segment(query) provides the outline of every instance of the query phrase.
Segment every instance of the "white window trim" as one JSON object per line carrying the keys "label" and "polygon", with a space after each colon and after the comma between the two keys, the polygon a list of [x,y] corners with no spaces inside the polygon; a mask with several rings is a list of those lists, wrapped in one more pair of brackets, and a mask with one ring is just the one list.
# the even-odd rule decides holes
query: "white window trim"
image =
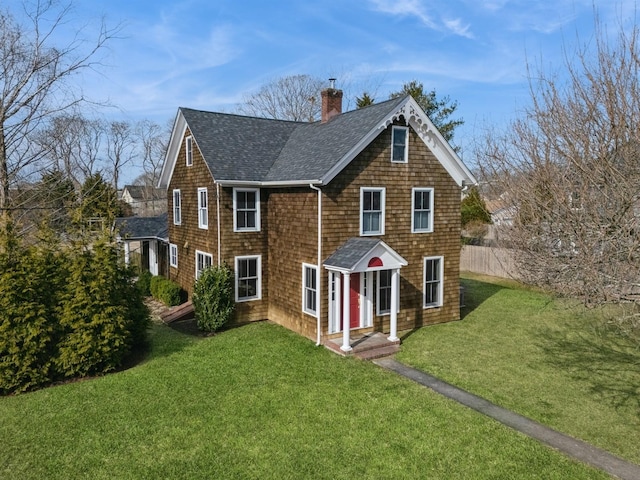
{"label": "white window trim", "polygon": [[[411,229],[412,233],[433,233],[434,229],[434,189],[431,187],[417,187],[412,189],[411,196]],[[430,206],[429,204],[430,217],[429,228],[425,229],[416,229],[415,224],[415,196],[416,192],[425,192],[430,191]]]}
{"label": "white window trim", "polygon": [[[391,163],[408,163],[408,149],[409,131],[409,127],[399,126],[395,126],[395,124],[392,128],[391,145]],[[395,131],[404,129],[405,133],[405,140],[403,160],[394,160],[393,153],[394,155],[394,149]]]}
{"label": "white window trim", "polygon": [[[422,286],[423,296],[423,307],[424,309],[441,307],[443,304],[443,295],[444,273],[444,256],[432,256],[430,257],[424,257],[423,262],[423,282]],[[439,300],[437,304],[426,304],[426,265],[428,260],[439,260],[439,281],[438,300]]]}
{"label": "white window trim", "polygon": [[[208,229],[208,192],[206,187],[202,187],[197,189],[198,201],[198,227],[201,229]],[[204,207],[202,206],[201,197],[201,193],[205,193],[206,203],[207,205]],[[205,211],[204,219],[206,220],[206,223],[201,222],[203,218],[202,211]]]}
{"label": "white window trim", "polygon": [[187,136],[185,139],[186,164],[186,166],[192,166],[193,164],[193,140],[192,136]]}
{"label": "white window trim", "polygon": [[198,267],[198,256],[200,255],[204,257],[208,257],[210,260],[210,265],[213,265],[213,255],[206,252],[195,249],[195,275],[196,281],[198,278],[198,272],[199,274]]}
{"label": "white window trim", "polygon": [[[234,261],[235,265],[235,300],[237,303],[257,300],[261,300],[261,280],[262,276],[261,265],[261,255],[251,255],[247,256],[237,256]],[[239,283],[238,270],[238,262],[241,260],[249,260],[252,259],[257,259],[256,272],[257,276],[256,291],[256,295],[253,297],[239,298],[238,283]]]}
{"label": "white window trim", "polygon": [[[181,198],[181,189],[173,189],[173,221],[174,225],[181,225],[181,209],[182,205]],[[176,209],[176,194],[179,201]],[[176,212],[178,213],[176,216]]]}
{"label": "white window trim", "polygon": [[[177,268],[178,266],[178,252],[177,245],[170,242],[169,247],[169,258],[170,266],[173,267]],[[174,256],[175,258],[175,262],[173,262]],[[175,251],[175,256],[174,254]]]}
{"label": "white window trim", "polygon": [[[382,270],[378,270],[376,276],[376,316],[390,316],[391,310],[383,312],[380,309],[380,274]],[[396,301],[397,309],[398,314],[400,310],[400,286],[398,285],[396,290],[396,294],[397,302]],[[391,285],[391,289],[393,293],[393,285]],[[390,274],[393,275],[392,270]]]}
{"label": "white window trim", "polygon": [[[318,283],[319,279],[317,266],[312,264],[302,263],[302,311],[307,314],[313,316],[311,317],[317,318],[318,312]],[[307,291],[312,289],[306,285],[306,274],[309,269],[313,271],[313,274],[316,280],[316,287],[314,291],[316,301],[315,302],[316,306],[315,310],[308,308],[306,304],[306,295]]]}
{"label": "white window trim", "polygon": [[[360,212],[359,216],[360,230],[360,236],[375,236],[384,235],[385,231],[386,190],[386,187],[360,187]],[[364,197],[364,193],[369,191],[374,192],[381,192],[380,199],[381,216],[380,221],[380,232],[369,232],[365,233],[363,229],[364,205],[363,206]]]}
{"label": "white window trim", "polygon": [[[251,232],[260,231],[261,227],[260,218],[260,189],[242,188],[233,188],[233,212],[234,232]],[[255,193],[256,199],[256,228],[238,228],[237,223],[237,192],[251,192]]]}

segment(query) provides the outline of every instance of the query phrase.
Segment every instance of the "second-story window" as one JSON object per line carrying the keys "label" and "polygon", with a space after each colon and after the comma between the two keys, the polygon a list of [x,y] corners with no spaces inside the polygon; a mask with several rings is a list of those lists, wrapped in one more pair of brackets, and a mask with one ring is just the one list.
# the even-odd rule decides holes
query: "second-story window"
{"label": "second-story window", "polygon": [[391,161],[398,163],[407,163],[408,159],[408,128],[400,126],[392,126],[392,156]]}
{"label": "second-story window", "polygon": [[414,188],[412,191],[412,233],[425,233],[433,231],[433,189],[429,188]]}
{"label": "second-story window", "polygon": [[234,215],[234,231],[240,232],[245,231],[260,231],[260,193],[259,189],[234,189],[233,193]]}
{"label": "second-story window", "polygon": [[384,235],[385,188],[361,188],[361,195],[360,222],[361,226],[360,235]]}
{"label": "second-story window", "polygon": [[181,224],[181,191],[178,189],[173,189],[173,222],[176,226]]}
{"label": "second-story window", "polygon": [[192,136],[188,136],[185,140],[186,160],[186,166],[192,166],[193,164],[193,141]]}
{"label": "second-story window", "polygon": [[204,229],[208,229],[208,203],[207,188],[198,188],[198,227]]}

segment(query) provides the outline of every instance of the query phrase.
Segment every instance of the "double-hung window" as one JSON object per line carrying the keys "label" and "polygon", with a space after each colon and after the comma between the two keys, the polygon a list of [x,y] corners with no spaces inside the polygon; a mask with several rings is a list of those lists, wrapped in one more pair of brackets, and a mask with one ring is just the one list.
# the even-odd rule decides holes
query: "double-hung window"
{"label": "double-hung window", "polygon": [[384,235],[385,188],[368,188],[362,187],[361,192],[360,224],[361,226],[360,235]]}
{"label": "double-hung window", "polygon": [[203,188],[198,188],[198,224],[199,228],[204,229],[208,229],[208,198],[207,187]]}
{"label": "double-hung window", "polygon": [[192,136],[187,136],[185,139],[186,162],[186,166],[192,166],[193,164],[193,140]]}
{"label": "double-hung window", "polygon": [[391,161],[397,163],[408,163],[408,127],[396,126],[392,126],[392,154]]}
{"label": "double-hung window", "polygon": [[169,246],[169,250],[170,266],[173,267],[177,268],[178,266],[178,249],[176,244],[170,244]]}
{"label": "double-hung window", "polygon": [[412,191],[412,233],[424,233],[433,232],[433,188],[414,188]]}
{"label": "double-hung window", "polygon": [[[390,314],[391,308],[392,282],[392,270],[380,270],[377,274],[377,297],[376,301],[377,305],[377,315],[386,315]],[[399,312],[399,288],[396,292],[397,306]]]}
{"label": "double-hung window", "polygon": [[259,189],[236,189],[232,192],[234,192],[233,202],[234,206],[234,231],[238,232],[245,231],[260,231],[260,193]]}
{"label": "double-hung window", "polygon": [[207,253],[196,250],[196,269],[195,276],[197,280],[199,278],[203,270],[212,266],[212,262],[213,258],[212,255]]}
{"label": "double-hung window", "polygon": [[173,221],[174,225],[181,225],[181,191],[178,189],[173,189]]}
{"label": "double-hung window", "polygon": [[302,271],[302,281],[303,311],[308,314],[313,316],[317,316],[317,268],[315,265],[303,264]]}
{"label": "double-hung window", "polygon": [[437,307],[442,306],[443,286],[443,257],[424,257],[424,308]]}
{"label": "double-hung window", "polygon": [[239,302],[251,300],[256,300],[261,298],[261,256],[244,256],[235,258],[236,286],[236,301]]}

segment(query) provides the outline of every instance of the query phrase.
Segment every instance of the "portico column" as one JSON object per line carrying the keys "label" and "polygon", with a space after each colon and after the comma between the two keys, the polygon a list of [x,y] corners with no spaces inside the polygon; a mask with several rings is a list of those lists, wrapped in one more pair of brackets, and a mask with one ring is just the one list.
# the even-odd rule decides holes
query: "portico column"
{"label": "portico column", "polygon": [[344,279],[342,288],[343,302],[343,343],[340,349],[345,352],[349,352],[353,349],[350,345],[350,273],[343,273],[343,279]]}
{"label": "portico column", "polygon": [[130,247],[129,242],[125,241],[124,244],[124,257],[125,265],[127,265],[128,267],[130,260]]}
{"label": "portico column", "polygon": [[390,335],[388,338],[389,341],[398,341],[399,339],[397,336],[397,320],[399,281],[399,269],[393,269],[391,277],[391,288],[390,311]]}

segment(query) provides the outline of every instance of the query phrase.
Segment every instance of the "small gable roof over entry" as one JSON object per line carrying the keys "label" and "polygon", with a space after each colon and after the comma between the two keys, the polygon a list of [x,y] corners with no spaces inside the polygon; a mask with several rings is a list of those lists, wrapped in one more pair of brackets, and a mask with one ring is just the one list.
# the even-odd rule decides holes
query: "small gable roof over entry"
{"label": "small gable roof over entry", "polygon": [[160,187],[167,187],[173,172],[184,136],[188,128],[214,180],[221,184],[267,186],[327,184],[385,129],[395,121],[402,119],[415,130],[430,150],[459,185],[477,183],[474,177],[411,96],[404,96],[337,115],[327,122],[294,122],[203,111],[179,107],[161,176]]}
{"label": "small gable roof over entry", "polygon": [[329,270],[336,270],[349,273],[400,268],[407,265],[407,261],[380,239],[374,238],[370,238],[355,237],[349,239],[334,252],[322,265]]}

